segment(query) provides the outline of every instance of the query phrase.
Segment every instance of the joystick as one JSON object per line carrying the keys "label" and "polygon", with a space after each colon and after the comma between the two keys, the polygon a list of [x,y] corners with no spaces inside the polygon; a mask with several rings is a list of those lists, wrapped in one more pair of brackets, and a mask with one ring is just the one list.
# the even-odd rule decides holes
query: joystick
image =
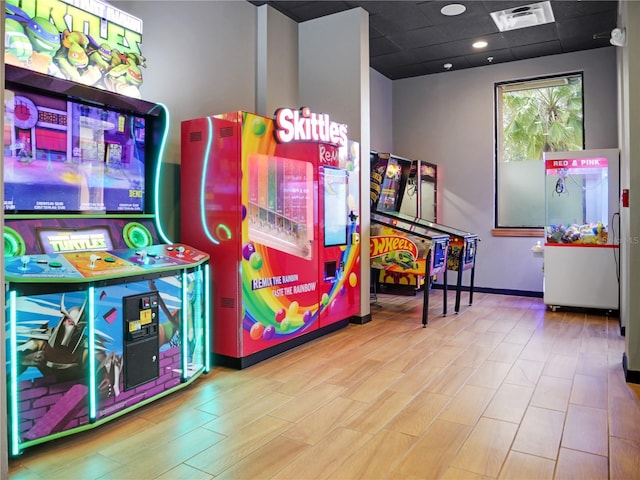
{"label": "joystick", "polygon": [[96,265],[96,261],[100,259],[100,256],[96,255],[97,254],[93,254],[88,258],[90,259],[89,268],[93,269]]}
{"label": "joystick", "polygon": [[145,250],[141,250],[136,253],[140,256],[141,260],[140,260],[142,264],[147,264],[148,259],[147,258],[147,251]]}
{"label": "joystick", "polygon": [[178,253],[177,256],[179,257],[183,257],[184,255],[185,247],[183,246],[179,246],[175,248]]}
{"label": "joystick", "polygon": [[26,255],[25,255],[21,257],[21,259],[22,265],[21,270],[25,271],[29,269],[28,268],[27,266],[30,260],[30,257]]}

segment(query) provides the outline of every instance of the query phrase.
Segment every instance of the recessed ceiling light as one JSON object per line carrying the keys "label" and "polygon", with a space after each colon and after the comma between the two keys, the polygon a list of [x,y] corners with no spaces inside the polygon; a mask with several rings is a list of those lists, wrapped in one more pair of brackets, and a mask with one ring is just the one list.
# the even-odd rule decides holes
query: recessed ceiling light
{"label": "recessed ceiling light", "polygon": [[454,16],[459,15],[465,12],[466,11],[466,7],[461,4],[454,3],[446,5],[441,9],[441,14],[445,15],[446,16]]}
{"label": "recessed ceiling light", "polygon": [[484,48],[489,44],[485,41],[477,41],[472,44],[473,48],[480,49],[480,48]]}

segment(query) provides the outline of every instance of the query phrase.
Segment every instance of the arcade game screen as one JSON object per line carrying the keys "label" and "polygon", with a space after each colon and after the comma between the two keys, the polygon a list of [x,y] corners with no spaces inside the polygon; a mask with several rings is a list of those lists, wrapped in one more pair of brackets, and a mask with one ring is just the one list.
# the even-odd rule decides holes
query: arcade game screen
{"label": "arcade game screen", "polygon": [[377,202],[371,209],[383,212],[396,212],[400,210],[412,162],[409,160],[399,158],[386,154],[378,154],[377,158],[371,165],[372,178],[379,179],[380,184],[379,188],[380,192]]}
{"label": "arcade game screen", "polygon": [[141,116],[37,94],[26,91],[7,90],[5,101],[4,152],[4,179],[5,183],[4,206],[5,213],[19,214],[36,213],[143,213],[145,204],[145,119]]}

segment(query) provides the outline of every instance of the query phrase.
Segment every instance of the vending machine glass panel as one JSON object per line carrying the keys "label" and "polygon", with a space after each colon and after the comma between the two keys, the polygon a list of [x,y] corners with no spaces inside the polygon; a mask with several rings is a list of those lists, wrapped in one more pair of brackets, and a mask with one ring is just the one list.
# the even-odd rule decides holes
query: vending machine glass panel
{"label": "vending machine glass panel", "polygon": [[313,172],[311,163],[305,161],[261,154],[253,153],[248,156],[249,186],[249,240],[304,258],[310,258],[311,252],[309,247],[313,240]]}

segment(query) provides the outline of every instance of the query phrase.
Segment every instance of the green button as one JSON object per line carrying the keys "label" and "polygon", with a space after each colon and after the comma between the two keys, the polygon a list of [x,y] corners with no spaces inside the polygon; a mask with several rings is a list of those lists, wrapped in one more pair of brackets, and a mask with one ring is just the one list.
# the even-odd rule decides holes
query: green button
{"label": "green button", "polygon": [[105,262],[110,263],[114,263],[116,260],[112,257],[105,257],[104,260]]}
{"label": "green button", "polygon": [[54,268],[58,268],[62,267],[62,264],[59,262],[54,261],[49,263],[49,266]]}

